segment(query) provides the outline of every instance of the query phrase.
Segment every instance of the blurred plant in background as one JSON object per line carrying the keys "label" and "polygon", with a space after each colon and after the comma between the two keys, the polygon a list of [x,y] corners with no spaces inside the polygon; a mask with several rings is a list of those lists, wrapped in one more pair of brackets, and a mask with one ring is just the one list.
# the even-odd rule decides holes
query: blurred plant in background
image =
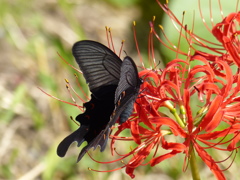
{"label": "blurred plant in background", "polygon": [[[148,46],[147,42],[148,22],[154,14],[157,18],[155,24],[162,24],[169,41],[180,48],[184,52],[188,52],[189,42],[179,42],[179,32],[175,31],[166,15],[161,22],[163,12],[155,1],[147,2],[143,0],[127,1],[120,1],[110,0],[101,2],[97,1],[77,0],[69,1],[65,0],[53,1],[26,1],[18,0],[12,1],[2,0],[0,8],[0,35],[1,57],[0,106],[0,179],[78,179],[129,179],[129,177],[120,171],[109,173],[96,173],[86,168],[105,170],[114,169],[120,166],[111,164],[106,165],[96,163],[86,156],[77,165],[75,159],[79,151],[72,147],[67,158],[61,159],[56,155],[56,146],[71,130],[77,128],[73,122],[68,118],[70,115],[74,117],[79,114],[79,110],[63,103],[52,100],[39,91],[38,86],[53,95],[62,99],[69,99],[67,91],[63,88],[64,78],[73,79],[74,71],[58,58],[57,52],[66,59],[70,64],[74,64],[70,49],[74,42],[83,39],[92,39],[104,43],[106,39],[104,26],[111,26],[113,30],[116,49],[120,47],[122,39],[126,39],[125,49],[129,55],[133,57],[137,64],[138,60],[130,25],[133,20],[137,20],[137,35],[143,59],[147,59]],[[189,179],[191,172],[182,173],[177,162],[184,162],[183,157],[177,156],[152,168],[148,166],[144,167],[138,167],[134,173],[137,179],[157,178],[170,179]],[[197,2],[187,0],[183,1],[170,1],[169,7],[179,18],[185,9],[184,24],[194,24],[194,33],[212,42],[216,42],[209,32],[204,32],[202,23],[194,9],[198,7]],[[155,39],[155,47],[156,59],[160,59],[159,54],[163,57],[162,62],[168,62],[177,56]],[[226,173],[229,178],[235,179],[239,176],[238,169],[240,160],[237,155],[234,162]],[[237,3],[221,2],[224,16],[235,11]],[[220,22],[222,17],[219,6],[213,3],[211,12],[215,22]],[[104,153],[94,152],[94,158],[100,161],[111,161],[112,157],[106,155],[110,154],[106,149]],[[209,169],[199,162],[200,172],[203,178],[214,179]],[[205,3],[201,1],[202,14],[209,14],[209,2]],[[115,142],[120,145],[122,149],[127,149],[134,144],[127,142]],[[227,157],[223,152],[215,154],[216,156]],[[80,83],[84,84],[85,80],[79,76]],[[164,150],[159,148],[159,154],[164,154]],[[206,24],[212,22],[206,18]],[[87,92],[87,86],[82,88]],[[124,132],[126,137],[130,132]],[[79,96],[84,97],[79,91]],[[179,54],[179,58],[185,59]],[[160,52],[158,45],[160,43]]]}

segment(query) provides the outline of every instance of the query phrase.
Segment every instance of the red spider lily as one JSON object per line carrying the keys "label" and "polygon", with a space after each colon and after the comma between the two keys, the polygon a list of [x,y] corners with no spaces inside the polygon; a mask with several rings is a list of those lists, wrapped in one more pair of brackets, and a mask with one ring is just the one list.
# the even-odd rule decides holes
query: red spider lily
{"label": "red spider lily", "polygon": [[[189,157],[194,148],[198,154],[213,172],[218,179],[224,179],[224,175],[212,157],[206,150],[210,148],[223,151],[232,151],[238,148],[236,144],[239,138],[239,117],[240,107],[239,102],[234,95],[239,92],[240,84],[240,79],[234,83],[230,69],[226,62],[220,61],[215,63],[214,67],[219,66],[225,71],[224,81],[217,80],[218,76],[207,60],[198,55],[192,57],[192,61],[200,61],[205,63],[189,69],[190,63],[186,63],[185,61],[178,59],[171,61],[162,72],[155,71],[149,72],[145,71],[139,72],[140,76],[147,75],[147,78],[151,78],[151,81],[145,80],[142,88],[144,89],[135,106],[136,114],[133,114],[133,118],[126,123],[120,126],[119,129],[113,137],[117,137],[120,132],[128,128],[131,130],[132,138],[138,145],[130,154],[134,154],[131,160],[126,165],[126,172],[132,177],[134,177],[133,172],[135,168],[143,164],[144,160],[150,155],[150,152],[154,151],[152,158],[148,163],[153,166],[180,153],[185,153],[187,158]],[[193,99],[200,104],[198,113],[193,113],[190,101]],[[166,117],[168,116],[157,110],[162,107],[167,107],[175,118]],[[166,139],[167,136],[181,137],[183,139],[179,142],[168,142]],[[157,153],[160,147],[170,152],[159,156]],[[234,135],[231,139],[223,140],[230,135]],[[218,83],[221,83],[221,87],[219,87]],[[232,111],[227,111],[229,107]],[[227,144],[228,146],[222,147]]]}
{"label": "red spider lily", "polygon": [[[216,37],[222,47],[221,51],[210,46],[212,43],[201,38],[183,26],[180,22],[168,8],[167,5],[163,5],[158,2],[162,8],[176,24],[185,30],[185,34],[180,31],[180,35],[186,39],[195,52],[192,56],[187,53],[168,47],[176,52],[187,56],[187,60],[175,59],[168,63],[166,67],[162,71],[152,70],[144,70],[138,74],[144,79],[140,97],[135,105],[135,112],[130,120],[119,126],[117,131],[112,137],[112,151],[116,151],[114,144],[117,139],[124,140],[118,136],[124,129],[130,129],[132,136],[124,139],[129,140],[133,140],[138,146],[129,153],[124,155],[121,159],[134,155],[126,165],[126,172],[130,177],[134,178],[134,170],[139,166],[149,164],[153,166],[180,153],[186,154],[185,162],[183,168],[187,167],[188,160],[192,158],[195,150],[202,160],[209,168],[218,179],[226,179],[218,164],[228,159],[220,161],[215,160],[215,156],[207,151],[209,149],[230,152],[229,158],[238,148],[237,144],[240,138],[240,80],[240,73],[231,69],[232,64],[239,67],[240,63],[239,54],[238,25],[240,18],[240,13],[233,13],[224,18],[222,22],[215,25],[212,30],[212,34]],[[196,44],[211,50],[215,53],[213,54],[199,51],[191,46]],[[151,23],[151,33],[155,34],[159,41],[163,43],[163,41],[157,34],[154,29],[153,23]],[[176,142],[168,142],[168,136],[178,137]],[[168,153],[158,155],[159,148],[167,149]],[[166,113],[159,110],[164,107],[171,113],[171,117]],[[148,156],[152,156],[150,160],[146,160]],[[193,63],[199,65],[191,66]]]}

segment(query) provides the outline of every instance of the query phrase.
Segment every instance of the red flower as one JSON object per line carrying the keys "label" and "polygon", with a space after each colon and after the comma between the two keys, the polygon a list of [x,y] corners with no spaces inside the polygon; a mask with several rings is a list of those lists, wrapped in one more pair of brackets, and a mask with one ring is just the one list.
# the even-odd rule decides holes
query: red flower
{"label": "red flower", "polygon": [[[221,44],[223,50],[220,51],[206,44],[207,40],[199,37],[182,25],[180,22],[168,8],[167,5],[163,5],[158,2],[162,9],[186,32],[179,34],[187,39],[191,48],[194,43],[211,50],[216,53],[212,54],[192,49],[196,52],[191,56],[187,52],[175,51],[187,56],[187,60],[175,59],[168,63],[164,69],[160,70],[143,70],[138,75],[144,79],[140,96],[135,104],[135,112],[127,122],[119,126],[117,131],[112,137],[112,151],[117,150],[113,147],[117,139],[124,140],[118,136],[124,129],[130,129],[132,136],[124,139],[129,140],[133,140],[138,146],[125,155],[124,158],[133,155],[129,162],[125,165],[127,174],[133,178],[136,167],[149,164],[153,166],[180,153],[185,154],[185,166],[195,151],[202,160],[209,168],[218,179],[225,179],[223,172],[219,167],[219,163],[224,161],[216,161],[214,155],[209,153],[207,149],[230,152],[230,154],[238,148],[237,144],[240,138],[240,120],[240,75],[239,70],[233,71],[230,66],[234,65],[239,67],[240,63],[239,50],[238,27],[240,18],[239,13],[232,13],[213,27],[212,33],[218,40]],[[151,32],[157,37],[160,42],[163,42],[155,31],[153,23],[151,23]],[[165,154],[157,154],[160,147],[169,151]],[[175,142],[168,141],[168,136],[178,137]],[[151,155],[150,161],[145,159]],[[160,110],[166,108],[168,112]],[[193,63],[198,65],[192,66]],[[183,36],[187,34],[190,36]]]}

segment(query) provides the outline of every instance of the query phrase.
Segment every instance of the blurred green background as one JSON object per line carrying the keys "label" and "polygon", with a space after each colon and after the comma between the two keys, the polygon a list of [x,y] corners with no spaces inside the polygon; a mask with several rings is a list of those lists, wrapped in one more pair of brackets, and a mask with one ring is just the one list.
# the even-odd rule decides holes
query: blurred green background
{"label": "blurred green background", "polygon": [[[68,79],[77,90],[74,73],[77,73],[59,58],[57,52],[71,64],[78,68],[71,54],[71,48],[74,42],[84,39],[91,39],[106,44],[105,26],[111,27],[116,50],[120,49],[121,41],[126,40],[124,50],[138,62],[139,62],[133,38],[132,21],[137,21],[136,29],[140,47],[143,57],[147,57],[147,47],[149,27],[149,22],[154,14],[157,18],[155,24],[163,24],[165,31],[172,42],[177,43],[179,36],[168,19],[162,16],[163,12],[154,0],[108,0],[104,1],[94,0],[44,0],[40,1],[34,0],[30,1],[20,0],[1,0],[0,5],[0,103],[0,180],[30,180],[34,179],[55,180],[65,179],[70,180],[113,179],[117,180],[130,179],[123,170],[110,173],[99,173],[88,171],[88,167],[100,170],[108,170],[120,167],[121,163],[104,165],[93,162],[87,155],[76,165],[76,159],[80,150],[74,143],[69,150],[65,158],[59,158],[56,154],[56,147],[64,137],[78,127],[70,120],[69,116],[76,117],[80,112],[77,108],[50,98],[38,89],[39,86],[48,93],[63,100],[72,102],[65,86],[64,78]],[[136,180],[161,179],[190,179],[189,170],[184,174],[180,165],[184,160],[182,155],[154,167],[140,167],[136,169]],[[185,21],[190,24],[194,21],[195,27],[199,27],[197,1],[182,0],[170,2],[170,7],[181,19],[182,11],[186,10],[190,18],[185,17]],[[163,57],[162,64],[174,58],[175,54],[168,51],[158,43],[155,43],[157,58]],[[115,159],[110,156],[109,146],[101,154],[98,149],[92,153],[97,160],[108,161]],[[204,177],[215,179],[207,168],[200,164]],[[224,4],[225,15],[234,9],[229,2],[228,6]],[[79,73],[79,80],[87,93],[85,81]],[[209,13],[208,3],[201,8]],[[196,32],[203,33],[201,28],[196,28]],[[230,173],[238,170],[233,166]],[[218,6],[215,11],[220,15]],[[194,11],[196,19],[192,19]],[[187,45],[182,47],[187,49]],[[82,96],[81,91],[77,91]],[[81,105],[82,101],[77,103]]]}

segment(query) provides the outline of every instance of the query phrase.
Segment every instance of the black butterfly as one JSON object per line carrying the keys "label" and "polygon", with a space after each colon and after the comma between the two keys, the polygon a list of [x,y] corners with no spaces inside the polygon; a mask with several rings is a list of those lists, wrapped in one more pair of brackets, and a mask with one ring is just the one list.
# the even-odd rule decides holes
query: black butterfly
{"label": "black butterfly", "polygon": [[80,161],[81,159],[88,150],[93,147],[95,150],[98,145],[101,152],[105,149],[110,131],[111,126],[115,124],[118,119],[120,123],[124,123],[128,119],[132,112],[134,103],[138,95],[141,83],[141,78],[139,80],[137,68],[133,60],[128,56],[125,57],[123,61],[113,52],[105,46],[95,41],[84,40],[75,43],[72,49],[73,54],[89,86],[91,93],[91,100],[84,104],[85,112],[77,116],[76,119],[81,125],[77,130],[65,138],[59,145],[57,149],[57,154],[61,157],[65,156],[68,149],[72,142],[77,141],[79,147],[85,140],[89,144],[83,148],[80,153],[77,161]]}

